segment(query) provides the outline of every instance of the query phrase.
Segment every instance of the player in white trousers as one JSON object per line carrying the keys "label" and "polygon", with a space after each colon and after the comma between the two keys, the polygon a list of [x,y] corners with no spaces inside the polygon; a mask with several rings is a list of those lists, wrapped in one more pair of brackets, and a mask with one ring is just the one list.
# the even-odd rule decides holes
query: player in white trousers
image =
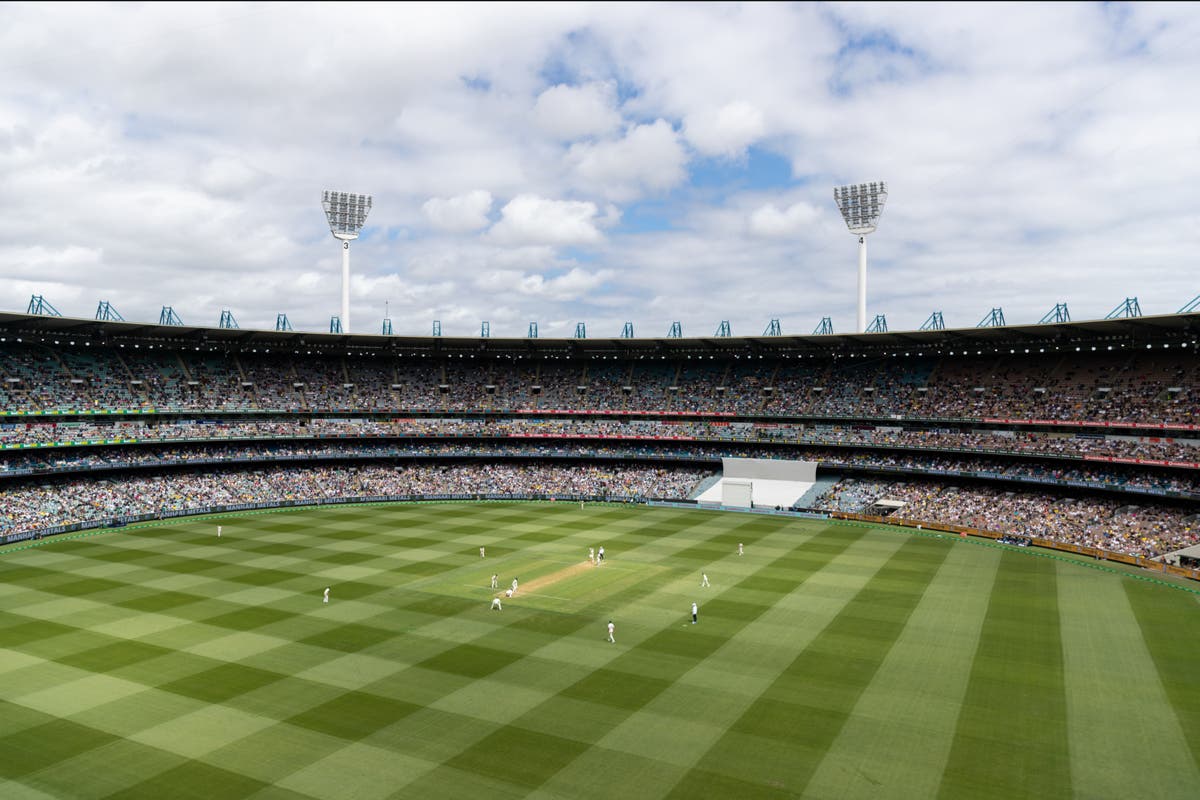
{"label": "player in white trousers", "polygon": [[738,545],[738,555],[740,556],[744,554],[744,546],[741,542]]}
{"label": "player in white trousers", "polygon": [[518,580],[515,576],[511,585],[511,591],[515,594],[518,588]]}
{"label": "player in white trousers", "polygon": [[589,547],[589,553],[588,558],[590,563],[595,563],[595,550],[593,547]]}
{"label": "player in white trousers", "polygon": [[493,598],[491,609],[502,610],[501,602],[499,596]]}
{"label": "player in white trousers", "polygon": [[615,629],[614,623],[610,620],[607,625],[608,635],[608,641],[611,643],[615,643],[614,633]]}
{"label": "player in white trousers", "polygon": [[709,580],[706,573],[702,573],[702,580],[701,587],[709,587],[710,585]]}
{"label": "player in white trousers", "polygon": [[323,603],[328,603],[330,594],[330,587],[326,587],[323,594]]}
{"label": "player in white trousers", "polygon": [[481,558],[485,558],[485,549],[482,545],[479,549],[479,553]]}
{"label": "player in white trousers", "polygon": [[217,529],[217,537],[221,539],[222,533],[222,526],[218,524]]}
{"label": "player in white trousers", "polygon": [[697,623],[698,611],[698,606],[694,601],[691,608],[692,618],[692,623],[693,625]]}
{"label": "player in white trousers", "polygon": [[490,588],[494,589],[498,588],[498,574],[493,574],[491,577],[491,583]]}

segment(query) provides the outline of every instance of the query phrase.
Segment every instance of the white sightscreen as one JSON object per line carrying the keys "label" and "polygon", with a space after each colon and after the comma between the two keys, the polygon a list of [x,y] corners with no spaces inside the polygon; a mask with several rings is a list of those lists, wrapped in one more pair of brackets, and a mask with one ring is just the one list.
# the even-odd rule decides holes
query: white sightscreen
{"label": "white sightscreen", "polygon": [[752,507],[753,489],[753,482],[749,480],[738,480],[725,478],[721,483],[722,491],[722,505],[734,507],[741,507],[748,508]]}

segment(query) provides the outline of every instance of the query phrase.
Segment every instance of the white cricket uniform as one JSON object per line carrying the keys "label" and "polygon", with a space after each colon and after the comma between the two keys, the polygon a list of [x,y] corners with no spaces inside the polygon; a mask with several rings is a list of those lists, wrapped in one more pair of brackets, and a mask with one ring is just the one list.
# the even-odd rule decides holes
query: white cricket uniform
{"label": "white cricket uniform", "polygon": [[698,609],[697,604],[693,601],[692,608],[692,624],[697,624]]}
{"label": "white cricket uniform", "polygon": [[327,587],[324,591],[323,596],[323,602],[328,604],[330,592],[330,588]]}
{"label": "white cricket uniform", "polygon": [[614,632],[615,628],[614,624],[610,621],[607,626],[608,632],[608,641],[615,643]]}
{"label": "white cricket uniform", "polygon": [[702,573],[702,580],[701,587],[709,587],[710,585],[707,575]]}
{"label": "white cricket uniform", "polygon": [[502,610],[501,602],[499,597],[494,597],[492,605],[492,609]]}

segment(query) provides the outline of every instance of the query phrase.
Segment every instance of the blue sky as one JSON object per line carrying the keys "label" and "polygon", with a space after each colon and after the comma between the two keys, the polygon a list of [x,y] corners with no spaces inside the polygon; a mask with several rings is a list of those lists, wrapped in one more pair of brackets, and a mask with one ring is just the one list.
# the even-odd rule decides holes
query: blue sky
{"label": "blue sky", "polygon": [[869,239],[868,319],[884,313],[892,330],[915,329],[938,309],[951,327],[971,327],[996,306],[1014,323],[1034,322],[1061,301],[1076,319],[1100,318],[1130,296],[1148,313],[1171,313],[1200,293],[1194,260],[1200,241],[1200,114],[1182,91],[1200,72],[1200,6],[1174,3],[856,4],[76,4],[4,3],[0,49],[0,309],[22,311],[36,293],[70,316],[90,317],[104,298],[130,320],[154,320],[168,304],[189,324],[215,324],[225,308],[245,327],[271,327],[282,311],[298,329],[323,330],[340,310],[340,253],[319,207],[324,188],[373,195],[368,227],[352,248],[351,331],[378,332],[386,304],[396,333],[424,335],[438,319],[446,335],[475,336],[486,319],[494,336],[524,336],[534,320],[542,337],[571,336],[582,321],[591,335],[614,335],[630,320],[640,335],[663,335],[676,320],[688,335],[709,335],[726,319],[736,334],[758,334],[775,318],[787,333],[808,333],[827,315],[839,332],[855,326],[856,246],[832,202],[836,185],[885,179],[890,195],[878,229]]}

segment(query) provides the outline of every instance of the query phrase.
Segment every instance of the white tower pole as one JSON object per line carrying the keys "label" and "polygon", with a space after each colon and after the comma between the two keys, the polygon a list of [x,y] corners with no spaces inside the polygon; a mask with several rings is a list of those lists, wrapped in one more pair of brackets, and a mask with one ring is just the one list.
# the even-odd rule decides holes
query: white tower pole
{"label": "white tower pole", "polygon": [[341,312],[341,323],[343,332],[348,334],[351,330],[350,325],[349,299],[350,293],[349,287],[350,285],[350,241],[343,241]]}
{"label": "white tower pole", "polygon": [[857,332],[864,333],[867,325],[866,302],[867,262],[867,248],[865,235],[859,237],[858,260],[858,282],[857,305]]}
{"label": "white tower pole", "polygon": [[343,333],[350,333],[349,305],[350,287],[349,253],[350,242],[358,237],[372,206],[371,196],[331,191],[324,191],[322,202],[332,235],[342,243],[342,283],[340,324]]}
{"label": "white tower pole", "polygon": [[834,188],[834,198],[850,232],[858,236],[857,332],[864,333],[867,327],[866,302],[866,278],[867,258],[866,235],[875,231],[881,213],[887,198],[887,185],[883,181],[864,184],[842,186]]}

